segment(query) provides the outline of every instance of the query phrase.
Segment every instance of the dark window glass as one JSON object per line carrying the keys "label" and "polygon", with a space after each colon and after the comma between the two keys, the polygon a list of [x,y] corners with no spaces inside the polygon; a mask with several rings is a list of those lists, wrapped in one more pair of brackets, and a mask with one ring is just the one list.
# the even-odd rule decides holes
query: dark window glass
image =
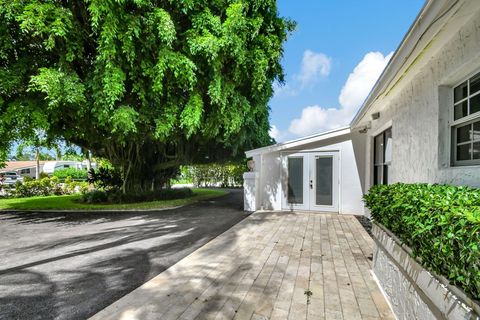
{"label": "dark window glass", "polygon": [[457,143],[459,143],[466,142],[471,140],[470,133],[471,135],[471,124],[470,124],[457,128]]}
{"label": "dark window glass", "polygon": [[383,168],[383,184],[388,184],[388,174],[389,168],[388,168],[389,166],[388,165],[384,165]]}
{"label": "dark window glass", "polygon": [[288,203],[303,204],[303,158],[288,158]]}
{"label": "dark window glass", "polygon": [[458,104],[454,106],[454,120],[455,120],[459,119],[468,115],[468,102],[466,101],[463,102]]}
{"label": "dark window glass", "polygon": [[457,146],[457,161],[471,160],[470,152],[471,144],[467,144],[463,145]]}
{"label": "dark window glass", "polygon": [[475,96],[471,98],[470,99],[470,114],[473,114],[480,111],[480,94]]}
{"label": "dark window glass", "polygon": [[383,164],[384,161],[383,156],[384,152],[383,148],[384,140],[384,136],[382,133],[374,138],[375,139],[374,143],[375,145],[375,149],[374,162],[376,165]]}
{"label": "dark window glass", "polygon": [[470,95],[472,95],[477,92],[480,91],[480,74],[475,75],[470,81]]}
{"label": "dark window glass", "polygon": [[480,142],[475,142],[477,143],[473,143],[473,159],[480,159]]}
{"label": "dark window glass", "polygon": [[374,169],[374,185],[383,184],[383,166],[375,166]]}
{"label": "dark window glass", "polygon": [[460,101],[461,100],[467,97],[468,91],[468,83],[466,80],[465,82],[458,86],[454,89],[454,102]]}
{"label": "dark window glass", "polygon": [[321,157],[316,159],[316,201],[316,205],[326,205],[331,206],[333,203],[333,157]]}
{"label": "dark window glass", "polygon": [[389,165],[386,161],[391,162],[390,156],[386,154],[388,149],[390,149],[387,153],[391,153],[392,146],[387,146],[388,142],[390,145],[392,142],[392,130],[393,129],[389,128],[374,138],[374,184],[388,184],[388,177]]}
{"label": "dark window glass", "polygon": [[480,122],[475,122],[473,125],[472,140],[476,141],[479,140],[480,140]]}

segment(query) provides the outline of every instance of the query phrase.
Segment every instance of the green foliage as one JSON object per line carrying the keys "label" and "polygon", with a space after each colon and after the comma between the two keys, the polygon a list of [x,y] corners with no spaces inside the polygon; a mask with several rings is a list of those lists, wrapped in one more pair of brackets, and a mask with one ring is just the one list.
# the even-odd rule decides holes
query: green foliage
{"label": "green foliage", "polygon": [[217,186],[227,188],[241,187],[243,184],[243,173],[248,170],[245,164],[204,164],[200,165],[184,166],[180,168],[180,175],[172,182],[181,183],[192,183],[197,187]]}
{"label": "green foliage", "polygon": [[23,183],[19,181],[15,184],[15,189],[10,191],[9,190],[10,196],[18,198],[40,196],[45,196],[69,194],[82,193],[88,191],[88,183],[84,182],[72,181],[71,178],[66,180],[64,183],[60,183],[60,178],[53,176],[55,177],[44,177],[38,180],[26,178],[25,177]]}
{"label": "green foliage", "polygon": [[110,204],[133,203],[168,200],[181,199],[194,196],[193,190],[186,188],[181,189],[165,189],[147,192],[132,193],[124,194],[117,189],[112,189],[104,191],[100,190],[96,190],[89,192],[83,194],[81,200],[83,203],[98,204]]}
{"label": "green foliage", "polygon": [[403,242],[412,249],[414,255],[421,258],[422,263],[426,268],[446,277],[451,283],[459,286],[475,299],[480,299],[480,189],[442,185],[416,184],[404,184],[400,184],[373,186],[364,197],[366,205],[371,211],[374,220],[389,229]]}
{"label": "green foliage", "polygon": [[73,168],[64,168],[66,169],[61,169],[54,171],[53,176],[59,178],[60,180],[64,180],[68,178],[69,176],[71,179],[82,180],[86,180],[88,174],[86,170],[79,169]]}
{"label": "green foliage", "polygon": [[51,195],[58,195],[62,194],[62,190],[58,184],[58,178],[51,178],[53,179],[48,178],[43,178],[38,180],[34,180],[26,181],[24,183],[17,181],[15,188],[14,196],[17,197],[48,196]]}
{"label": "green foliage", "polygon": [[43,172],[40,172],[39,177],[40,179],[49,178],[49,175],[45,172],[41,171]]}
{"label": "green foliage", "polygon": [[88,179],[87,179],[89,183],[94,185],[98,188],[105,190],[112,189],[117,189],[122,185],[122,180],[119,172],[114,169],[103,167],[101,167],[96,170],[92,169],[88,172]]}
{"label": "green foliage", "polygon": [[273,81],[283,82],[284,76],[280,62],[283,54],[282,46],[295,23],[278,16],[276,1],[165,1],[161,2],[135,1],[74,0],[70,1],[0,0],[0,164],[5,160],[7,151],[14,141],[34,139],[31,144],[39,149],[61,139],[91,152],[94,156],[107,158],[120,172],[125,188],[143,190],[160,187],[183,164],[224,161],[242,157],[242,151],[270,144],[267,104],[273,93]]}

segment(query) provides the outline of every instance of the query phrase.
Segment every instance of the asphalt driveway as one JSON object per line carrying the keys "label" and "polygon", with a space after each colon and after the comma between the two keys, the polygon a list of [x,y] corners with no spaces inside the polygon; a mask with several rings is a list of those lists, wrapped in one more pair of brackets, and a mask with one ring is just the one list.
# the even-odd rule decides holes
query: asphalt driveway
{"label": "asphalt driveway", "polygon": [[152,278],[229,228],[247,216],[242,210],[243,195],[241,190],[233,190],[229,195],[177,209],[154,212],[130,213],[123,212],[111,213],[0,213],[0,319],[84,319],[94,314]]}

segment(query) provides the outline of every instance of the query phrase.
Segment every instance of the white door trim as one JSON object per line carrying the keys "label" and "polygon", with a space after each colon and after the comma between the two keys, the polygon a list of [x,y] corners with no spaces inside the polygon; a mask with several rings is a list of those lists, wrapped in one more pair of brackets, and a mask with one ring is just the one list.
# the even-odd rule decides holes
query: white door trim
{"label": "white door trim", "polygon": [[[340,155],[339,151],[314,151],[312,152],[302,152],[288,153],[286,152],[281,154],[281,160],[283,169],[281,177],[282,183],[282,210],[289,210],[315,211],[324,212],[339,212],[340,192]],[[331,157],[333,161],[332,163],[333,167],[332,180],[333,201],[331,206],[315,205],[315,198],[316,183],[315,175],[316,157]],[[303,204],[298,204],[288,203],[288,158],[299,158],[300,156],[303,160]],[[310,188],[310,180],[312,180],[313,188]]]}

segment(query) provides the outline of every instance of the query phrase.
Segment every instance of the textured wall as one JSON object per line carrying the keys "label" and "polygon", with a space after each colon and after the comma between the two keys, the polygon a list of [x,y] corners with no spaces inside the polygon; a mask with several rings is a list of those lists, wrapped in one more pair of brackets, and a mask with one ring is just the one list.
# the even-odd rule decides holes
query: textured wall
{"label": "textured wall", "polygon": [[437,319],[420,297],[418,293],[392,260],[389,259],[385,252],[377,249],[374,256],[374,265],[373,270],[392,307],[393,311],[399,320],[421,319],[424,320],[433,320]]}
{"label": "textured wall", "polygon": [[473,305],[472,301],[460,293],[456,295],[419,264],[402,248],[382,230],[375,224],[372,230],[377,245],[374,254],[373,271],[389,301],[397,318],[402,320],[419,319],[425,320],[444,319],[466,319],[479,320],[478,314],[465,304]]}
{"label": "textured wall", "polygon": [[[290,153],[307,152],[338,151],[340,155],[340,168],[339,177],[340,183],[339,206],[339,212],[347,214],[364,214],[364,207],[362,199],[362,194],[361,177],[365,174],[359,171],[362,167],[357,167],[356,156],[352,142],[349,136],[345,137],[341,137],[335,140],[324,141],[310,144],[294,151],[274,152],[262,155],[260,171],[260,176],[259,199],[257,205],[270,210],[279,210],[286,209],[285,205],[287,194],[286,183],[287,171],[286,152]],[[363,148],[357,151],[363,154]]]}
{"label": "textured wall", "polygon": [[[386,95],[377,101],[371,112],[380,111],[380,119],[371,121],[372,128],[369,132],[367,151],[371,148],[373,134],[388,122],[392,120],[393,144],[392,164],[390,171],[391,182],[423,182],[457,184],[463,184],[480,187],[480,171],[478,166],[464,167],[450,167],[448,158],[450,150],[449,132],[448,121],[452,87],[474,73],[480,71],[480,15],[478,11],[462,25],[447,28],[433,40],[442,44],[438,50],[427,50],[421,59],[426,60],[413,66],[403,80]],[[367,160],[368,166],[372,163]]]}

